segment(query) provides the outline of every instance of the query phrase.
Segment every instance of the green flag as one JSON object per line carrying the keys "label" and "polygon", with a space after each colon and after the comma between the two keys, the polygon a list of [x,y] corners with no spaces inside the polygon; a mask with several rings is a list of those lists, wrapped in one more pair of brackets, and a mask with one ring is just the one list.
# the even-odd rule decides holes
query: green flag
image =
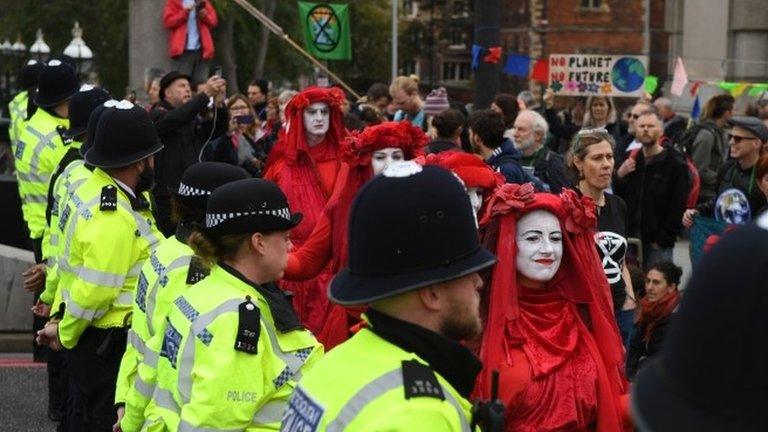
{"label": "green flag", "polygon": [[318,3],[298,2],[300,19],[303,30],[307,50],[315,57],[320,59],[341,60],[351,60],[351,43],[348,4],[338,4]]}
{"label": "green flag", "polygon": [[653,75],[647,75],[645,79],[644,86],[645,84],[645,91],[650,94],[654,93],[658,86],[658,77]]}

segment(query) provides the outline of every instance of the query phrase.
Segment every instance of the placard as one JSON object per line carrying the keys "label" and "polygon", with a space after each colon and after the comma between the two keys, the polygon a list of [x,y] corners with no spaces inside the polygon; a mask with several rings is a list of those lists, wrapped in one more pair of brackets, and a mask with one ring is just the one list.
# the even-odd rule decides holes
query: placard
{"label": "placard", "polygon": [[624,55],[559,54],[552,54],[549,58],[549,86],[557,95],[574,96],[588,96],[592,95],[613,96],[629,96],[636,97],[643,96],[648,60],[646,56]]}

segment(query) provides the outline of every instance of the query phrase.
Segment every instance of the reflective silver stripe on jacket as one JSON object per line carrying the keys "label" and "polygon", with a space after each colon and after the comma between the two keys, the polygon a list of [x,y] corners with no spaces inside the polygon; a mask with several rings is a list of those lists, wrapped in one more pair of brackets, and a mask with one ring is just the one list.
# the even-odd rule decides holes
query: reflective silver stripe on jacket
{"label": "reflective silver stripe on jacket", "polygon": [[177,258],[164,268],[164,271],[157,273],[157,278],[146,294],[145,304],[146,308],[146,324],[149,337],[153,336],[155,332],[152,321],[155,311],[157,292],[162,278],[167,276],[171,271],[179,268],[188,267],[191,260],[191,255],[186,255]]}
{"label": "reflective silver stripe on jacket", "polygon": [[36,170],[43,147],[47,146],[52,149],[56,148],[52,143],[53,138],[57,137],[59,132],[55,129],[51,132],[46,135],[44,135],[33,127],[30,125],[28,123],[26,129],[39,140],[33,151],[32,158],[30,162],[30,170]]}
{"label": "reflective silver stripe on jacket", "polygon": [[72,299],[68,290],[62,290],[62,296],[65,302],[67,313],[79,319],[90,321],[103,317],[108,311],[108,309],[96,310],[86,309],[79,305]]}
{"label": "reflective silver stripe on jacket", "polygon": [[280,422],[288,406],[287,400],[273,400],[268,402],[257,411],[252,420],[252,423],[259,425],[266,425]]}
{"label": "reflective silver stripe on jacket", "polygon": [[128,204],[122,200],[118,200],[118,204],[133,217],[136,223],[139,235],[149,243],[150,249],[154,249],[159,242],[159,238],[153,233],[150,225],[144,217],[136,211]]}
{"label": "reflective silver stripe on jacket", "polygon": [[[349,401],[343,406],[338,415],[328,426],[326,432],[340,432],[345,430],[348,426],[367,405],[389,391],[396,389],[404,385],[402,374],[402,369],[398,368],[387,373],[372,381],[355,393]],[[460,404],[449,391],[443,388],[443,392],[447,400],[458,412],[463,432],[470,432],[470,426],[467,420],[465,413]]]}

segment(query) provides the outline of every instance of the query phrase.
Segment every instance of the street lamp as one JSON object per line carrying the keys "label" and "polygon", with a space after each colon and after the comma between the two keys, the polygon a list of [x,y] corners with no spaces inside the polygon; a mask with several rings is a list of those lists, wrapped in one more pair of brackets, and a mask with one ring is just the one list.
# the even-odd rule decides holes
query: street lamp
{"label": "street lamp", "polygon": [[29,50],[32,57],[33,58],[41,62],[47,62],[50,55],[50,48],[44,40],[43,37],[43,33],[41,29],[38,29],[36,35],[36,41],[32,45]]}
{"label": "street lamp", "polygon": [[5,96],[3,100],[4,101],[8,100],[10,95],[10,69],[8,66],[8,61],[12,52],[12,45],[6,37],[4,42],[0,44],[0,80],[4,80],[1,82],[4,84],[0,90],[4,90],[4,94]]}
{"label": "street lamp", "polygon": [[63,53],[68,56],[72,57],[76,63],[76,70],[78,77],[82,74],[87,74],[90,70],[92,66],[93,52],[86,44],[82,38],[83,31],[76,20],[72,32],[73,38],[69,45],[65,49]]}
{"label": "street lamp", "polygon": [[15,43],[11,47],[13,57],[15,57],[17,62],[17,70],[16,91],[20,90],[21,77],[21,73],[23,65],[23,61],[27,54],[27,48],[25,44],[21,41],[21,35],[18,35]]}

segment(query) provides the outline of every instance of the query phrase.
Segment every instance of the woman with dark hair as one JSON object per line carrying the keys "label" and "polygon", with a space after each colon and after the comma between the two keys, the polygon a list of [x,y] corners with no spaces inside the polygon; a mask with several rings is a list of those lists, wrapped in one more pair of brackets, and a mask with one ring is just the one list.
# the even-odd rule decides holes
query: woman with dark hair
{"label": "woman with dark hair", "polygon": [[466,119],[458,110],[452,109],[446,109],[432,117],[431,122],[432,129],[434,129],[436,136],[430,141],[427,149],[427,153],[440,153],[446,151],[462,151],[461,146],[461,135],[465,128]]}
{"label": "woman with dark hair", "polygon": [[504,121],[506,129],[504,137],[512,140],[514,123],[517,116],[520,110],[519,104],[516,97],[514,95],[506,93],[502,93],[495,95],[491,104],[490,109],[500,113],[504,117]]}
{"label": "woman with dark hair", "polygon": [[611,97],[603,96],[588,96],[586,103],[586,110],[582,121],[580,125],[572,124],[565,124],[560,120],[554,107],[554,94],[550,88],[545,93],[543,98],[546,109],[544,113],[544,116],[550,126],[550,131],[556,138],[563,139],[570,141],[575,133],[582,128],[589,129],[598,128],[602,128],[608,131],[616,142],[627,133],[627,126],[618,116],[614,102]]}
{"label": "woman with dark hair", "polygon": [[614,161],[614,139],[605,129],[585,129],[577,133],[570,148],[569,165],[574,174],[576,187],[580,193],[593,199],[596,205],[597,219],[597,230],[595,240],[605,274],[610,285],[614,313],[625,348],[628,347],[632,334],[635,305],[632,282],[625,261],[627,249],[627,208],[625,202],[617,195],[606,193],[611,184]]}
{"label": "woman with dark hair", "polygon": [[268,152],[262,147],[260,140],[267,134],[260,126],[260,122],[246,96],[238,93],[228,98],[227,105],[229,120],[228,132],[211,143],[211,149],[207,159],[213,161],[222,162],[241,167],[254,177],[261,177],[262,169],[266,161]]}
{"label": "woman with dark hair", "polygon": [[630,346],[627,362],[627,374],[629,378],[633,378],[645,360],[659,352],[667,329],[680,300],[680,294],[678,290],[683,269],[668,261],[660,261],[649,268],[646,274],[645,285],[645,295],[640,301],[640,310],[637,316],[634,334]]}

